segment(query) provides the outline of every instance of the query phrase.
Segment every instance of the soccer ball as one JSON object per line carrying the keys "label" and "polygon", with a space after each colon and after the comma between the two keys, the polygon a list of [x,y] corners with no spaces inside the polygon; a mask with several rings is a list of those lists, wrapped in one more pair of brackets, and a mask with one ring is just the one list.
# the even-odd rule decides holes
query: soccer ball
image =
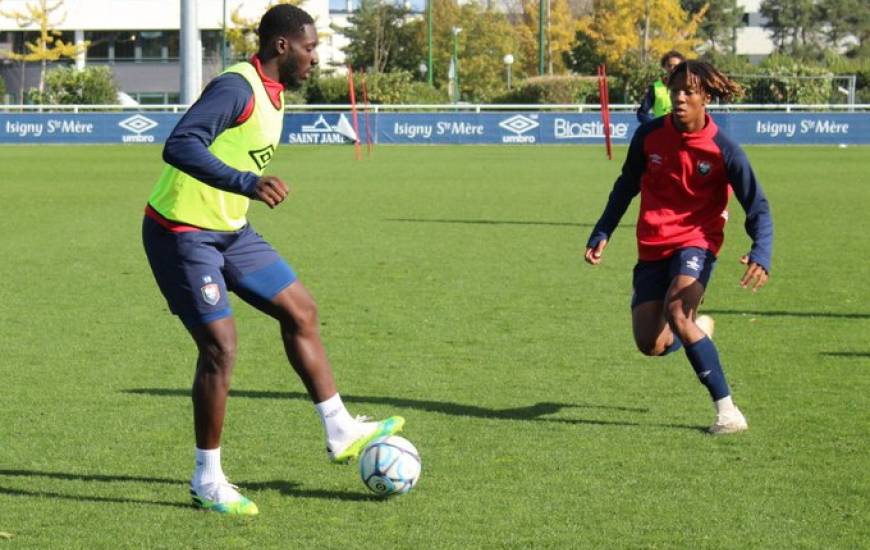
{"label": "soccer ball", "polygon": [[371,491],[380,496],[385,497],[404,494],[408,492],[417,484],[421,471],[421,463],[417,449],[411,442],[401,437],[395,435],[375,440],[364,449],[360,459],[360,475],[363,482]]}

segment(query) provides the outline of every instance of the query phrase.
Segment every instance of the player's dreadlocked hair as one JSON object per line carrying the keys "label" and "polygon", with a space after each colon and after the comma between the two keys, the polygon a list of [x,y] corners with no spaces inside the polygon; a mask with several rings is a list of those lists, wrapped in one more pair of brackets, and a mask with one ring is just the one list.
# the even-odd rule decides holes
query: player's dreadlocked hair
{"label": "player's dreadlocked hair", "polygon": [[740,97],[743,93],[742,87],[728,78],[709,63],[696,60],[686,60],[677,66],[669,78],[669,82],[675,82],[679,76],[685,74],[686,82],[692,87],[703,91],[712,97],[728,101],[733,98]]}
{"label": "player's dreadlocked hair", "polygon": [[275,37],[290,35],[298,35],[302,33],[304,25],[314,25],[314,20],[307,12],[295,6],[288,4],[278,4],[267,11],[263,16],[259,24],[258,33],[261,50],[269,44]]}

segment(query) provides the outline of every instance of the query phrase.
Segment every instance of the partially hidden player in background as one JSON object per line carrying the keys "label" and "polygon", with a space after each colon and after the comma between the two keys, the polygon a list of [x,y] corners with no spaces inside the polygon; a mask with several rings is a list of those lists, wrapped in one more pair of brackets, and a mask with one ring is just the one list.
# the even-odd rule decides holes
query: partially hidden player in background
{"label": "partially hidden player in background", "polygon": [[678,51],[672,50],[664,54],[660,61],[660,65],[666,74],[650,85],[636,113],[637,120],[642,124],[670,113],[672,109],[672,104],[668,87],[667,86],[667,80],[669,76],[676,67],[685,60],[684,56]]}
{"label": "partially hidden player in background", "polygon": [[283,89],[299,87],[319,61],[316,51],[318,41],[313,19],[303,10],[283,3],[268,10],[259,22],[259,51],[249,61],[236,64],[210,82],[168,137],[163,154],[166,165],[147,203],[143,225],[144,247],[159,288],[196,343],[198,354],[192,391],[196,445],[196,464],[190,491],[194,505],[226,514],[257,515],[258,507],[227,481],[220,463],[220,441],[237,344],[236,328],[227,296],[228,291],[278,321],[286,355],[315,404],[325,430],[329,459],[340,463],[356,457],[368,441],[400,431],[405,421],[396,416],[377,423],[350,416],[337,392],[333,374],[320,338],[315,302],[290,267],[245,219],[251,198],[275,208],[287,197],[288,187],[279,177],[263,174],[280,140],[284,111]]}
{"label": "partially hidden player in background", "polygon": [[679,64],[668,81],[674,108],[672,113],[641,126],[634,135],[621,174],[615,183],[604,211],[588,239],[584,260],[593,265],[600,264],[606,246],[634,196],[640,193],[641,199],[636,231],[639,260],[633,271],[632,322],[635,342],[641,352],[650,356],[663,356],[684,346],[686,355],[700,381],[709,392],[716,410],[715,420],[709,431],[715,434],[739,432],[748,428],[745,417],[733,402],[716,347],[712,341],[713,323],[709,315],[695,318],[724,238],[730,187],[746,213],[745,228],[752,241],[751,251],[740,259],[747,266],[740,285],[756,291],[766,283],[770,269],[773,237],[773,224],[767,199],[742,149],[722,133],[706,111],[705,106],[714,98],[727,99],[740,92],[740,88],[707,63],[691,60]]}

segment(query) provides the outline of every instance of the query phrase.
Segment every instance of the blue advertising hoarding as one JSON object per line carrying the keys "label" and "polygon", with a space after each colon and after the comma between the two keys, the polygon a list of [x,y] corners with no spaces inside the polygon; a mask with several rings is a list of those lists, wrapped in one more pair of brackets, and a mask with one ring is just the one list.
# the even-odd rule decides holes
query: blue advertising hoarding
{"label": "blue advertising hoarding", "polygon": [[0,143],[90,143],[94,144],[123,143],[163,143],[182,115],[171,113],[152,113],[92,113],[84,114],[62,113],[41,114],[31,113],[18,114],[0,113]]}
{"label": "blue advertising hoarding", "polygon": [[[523,112],[368,113],[358,115],[359,135],[381,144],[588,144],[603,143],[604,129],[598,112]],[[0,143],[93,143],[112,144],[163,143],[182,115],[177,113],[21,113],[0,113]],[[870,144],[870,112],[843,113],[715,112],[713,117],[724,132],[741,144]],[[348,112],[290,112],[285,117],[282,143],[318,145],[352,143],[355,135],[352,115]],[[614,144],[627,144],[638,125],[633,113],[613,113],[611,117],[611,133]]]}

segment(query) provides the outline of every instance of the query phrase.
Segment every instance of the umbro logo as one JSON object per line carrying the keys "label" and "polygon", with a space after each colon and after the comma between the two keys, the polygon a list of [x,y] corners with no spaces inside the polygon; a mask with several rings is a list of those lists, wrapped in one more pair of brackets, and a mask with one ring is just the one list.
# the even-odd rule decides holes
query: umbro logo
{"label": "umbro logo", "polygon": [[275,150],[273,145],[270,145],[261,149],[249,151],[249,154],[259,169],[262,170],[267,166],[271,159]]}
{"label": "umbro logo", "polygon": [[120,140],[124,143],[153,143],[155,139],[154,136],[146,133],[160,125],[157,122],[140,114],[136,114],[125,119],[119,122],[118,126],[131,133],[130,134],[122,135]]}
{"label": "umbro logo", "polygon": [[535,113],[528,116],[517,114],[500,122],[499,126],[514,135],[502,135],[502,143],[536,143],[536,136],[533,134],[523,135],[540,126]]}
{"label": "umbro logo", "polygon": [[141,134],[158,126],[157,122],[140,114],[136,114],[121,121],[117,124],[122,128],[136,134]]}
{"label": "umbro logo", "polygon": [[520,135],[539,126],[537,121],[523,115],[518,114],[500,122],[499,126],[515,134]]}

